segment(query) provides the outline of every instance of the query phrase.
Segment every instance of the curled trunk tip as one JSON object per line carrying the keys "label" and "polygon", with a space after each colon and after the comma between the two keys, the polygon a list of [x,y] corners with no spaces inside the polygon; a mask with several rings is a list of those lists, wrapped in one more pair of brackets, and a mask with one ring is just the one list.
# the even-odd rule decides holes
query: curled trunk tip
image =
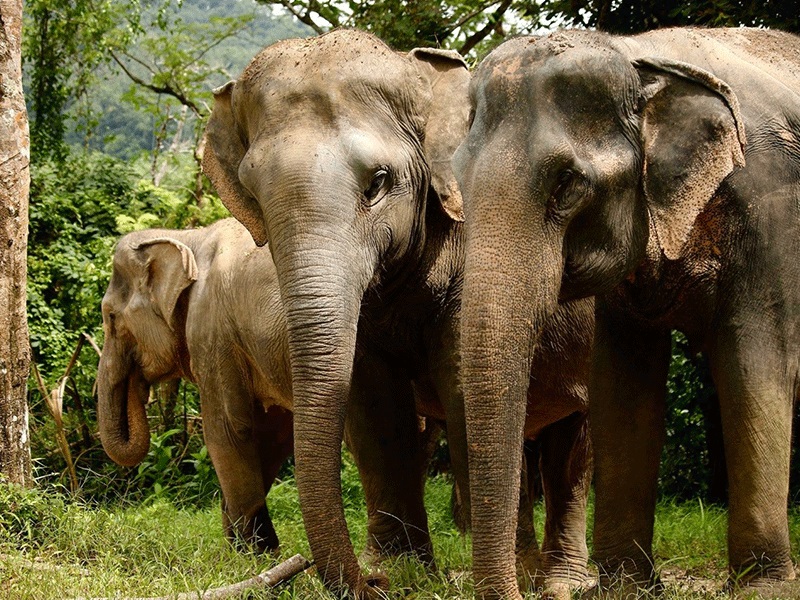
{"label": "curled trunk tip", "polygon": [[117,463],[124,466],[136,466],[146,457],[150,444],[150,435],[146,412],[146,405],[149,394],[149,384],[136,369],[118,378],[114,377],[107,372],[108,364],[101,364],[98,380],[98,418],[101,440],[106,453]]}

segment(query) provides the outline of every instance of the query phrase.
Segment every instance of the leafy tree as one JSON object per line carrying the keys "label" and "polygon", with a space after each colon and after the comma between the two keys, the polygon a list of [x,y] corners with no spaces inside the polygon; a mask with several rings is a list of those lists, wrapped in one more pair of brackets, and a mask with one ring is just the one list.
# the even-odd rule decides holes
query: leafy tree
{"label": "leafy tree", "polygon": [[531,7],[519,0],[420,0],[412,3],[401,0],[348,0],[340,2],[320,2],[316,0],[257,0],[264,4],[280,6],[318,33],[337,27],[357,27],[373,32],[393,47],[404,50],[417,46],[441,46],[454,48],[464,55],[474,51],[481,53],[500,42],[507,35],[530,30],[540,25],[539,20],[533,18],[534,12],[529,10],[529,19],[525,24],[519,20],[520,9]]}
{"label": "leafy tree", "polygon": [[694,25],[701,26],[741,26],[769,27],[800,33],[800,13],[795,0],[624,0],[546,0],[542,2],[529,2],[524,14],[537,16],[543,13],[552,18],[558,18],[577,26],[597,29],[614,33],[635,33],[657,28]]}
{"label": "leafy tree", "polygon": [[117,2],[110,0],[29,0],[26,4],[26,30],[30,32],[24,39],[24,53],[26,64],[30,68],[31,132],[34,161],[41,157],[63,160],[67,153],[65,142],[68,103],[83,96],[95,81],[94,74],[96,68],[109,59],[104,51],[107,38],[113,34],[116,39],[129,39],[129,34],[117,31],[118,24],[129,18],[123,16],[137,14],[132,0]]}

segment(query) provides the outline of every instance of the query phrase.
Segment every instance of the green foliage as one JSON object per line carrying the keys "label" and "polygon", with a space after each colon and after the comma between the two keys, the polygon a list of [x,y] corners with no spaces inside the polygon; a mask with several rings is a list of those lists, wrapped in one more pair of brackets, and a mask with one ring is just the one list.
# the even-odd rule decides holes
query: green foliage
{"label": "green foliage", "polygon": [[39,490],[26,488],[9,483],[0,476],[0,540],[12,541],[17,549],[22,549],[44,545],[48,534],[63,516],[66,509],[65,497],[57,491],[50,494],[46,494]]}
{"label": "green foliage", "polygon": [[411,4],[400,0],[387,0],[383,2],[350,2],[353,22],[356,26],[373,32],[395,48],[407,50],[417,46],[438,46],[445,42],[453,33],[454,25],[466,15],[462,14],[471,8],[469,2],[446,2],[442,0],[422,0]]}
{"label": "green foliage", "polygon": [[795,0],[766,0],[762,2],[744,2],[736,0],[613,0],[546,0],[542,2],[527,2],[526,16],[543,14],[552,19],[558,19],[579,27],[593,28],[614,33],[636,33],[652,29],[679,26],[707,26],[711,27],[738,26],[770,27],[795,32],[800,31],[800,17]]}
{"label": "green foliage", "polygon": [[400,50],[408,50],[417,46],[441,46],[456,49],[465,56],[474,51],[479,55],[484,54],[506,36],[530,31],[539,25],[538,19],[531,19],[523,23],[519,18],[521,8],[530,8],[530,4],[516,0],[423,0],[411,3],[400,0],[349,0],[339,3],[321,3],[314,0],[257,0],[263,4],[281,6],[318,33],[338,27],[359,27],[375,34],[391,46]]}
{"label": "green foliage", "polygon": [[686,337],[676,332],[673,336],[673,348],[667,388],[667,418],[666,439],[662,458],[660,480],[662,493],[669,497],[689,498],[702,497],[707,498],[711,476],[709,449],[706,430],[706,426],[719,427],[718,423],[707,423],[704,412],[711,402],[716,402],[708,368],[702,360],[690,351]]}
{"label": "green foliage", "polygon": [[[132,480],[133,487],[142,491],[142,495],[149,500],[167,498],[182,504],[186,503],[204,505],[218,496],[218,482],[206,447],[199,438],[183,444],[178,438],[185,433],[182,429],[172,429],[161,433],[152,433],[149,451],[145,459],[135,468],[136,474]],[[190,452],[191,446],[196,448],[194,452]]]}
{"label": "green foliage", "polygon": [[[63,160],[68,152],[65,142],[68,104],[72,101],[81,99],[95,82],[95,70],[110,59],[106,51],[110,39],[130,41],[130,32],[134,27],[129,19],[138,13],[139,2],[107,0],[28,0],[25,9],[25,30],[29,32],[23,39],[23,56],[30,75],[26,96],[29,100],[31,116],[31,137],[32,157],[34,161],[44,158]],[[75,110],[79,113],[83,105],[78,103]]]}
{"label": "green foliage", "polygon": [[[98,70],[98,80],[85,104],[88,109],[78,112],[79,105],[74,105],[72,114],[82,126],[85,134],[82,138],[76,131],[66,138],[73,144],[82,143],[122,158],[131,158],[147,151],[159,155],[168,147],[186,153],[193,149],[204,117],[208,114],[212,89],[237,76],[257,52],[266,44],[288,37],[304,37],[309,30],[286,16],[274,16],[269,9],[250,0],[185,0],[181,2],[164,0],[159,4],[141,9],[131,20],[138,25],[130,35],[109,41],[106,58],[114,63]],[[181,111],[182,105],[190,108],[189,114]]]}

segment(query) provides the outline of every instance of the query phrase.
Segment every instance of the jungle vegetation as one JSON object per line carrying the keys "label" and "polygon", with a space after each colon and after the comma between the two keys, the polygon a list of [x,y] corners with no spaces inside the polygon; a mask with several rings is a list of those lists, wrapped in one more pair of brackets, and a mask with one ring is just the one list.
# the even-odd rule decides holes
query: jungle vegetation
{"label": "jungle vegetation", "polygon": [[[542,32],[560,26],[588,27],[613,32],[636,32],[669,25],[751,25],[800,31],[800,16],[791,0],[687,0],[683,1],[583,0],[348,0],[327,3],[316,0],[28,0],[24,7],[23,70],[31,136],[31,173],[27,311],[33,364],[28,386],[31,449],[36,487],[51,498],[0,488],[0,536],[22,536],[24,548],[37,547],[37,527],[55,514],[66,515],[65,528],[79,528],[89,510],[105,511],[103,520],[126,519],[118,513],[139,504],[169,511],[187,508],[208,519],[218,499],[216,479],[204,444],[197,391],[187,382],[159,387],[149,407],[153,443],[146,460],[136,468],[118,467],[104,455],[97,432],[94,380],[102,337],[100,303],[110,276],[110,263],[115,241],[125,232],[148,227],[197,227],[228,215],[199,169],[202,129],[210,110],[212,88],[236,77],[261,47],[281,38],[312,35],[339,26],[361,27],[375,33],[400,50],[419,45],[438,45],[459,50],[473,63],[508,35]],[[675,335],[669,385],[667,441],[662,462],[661,491],[666,507],[674,500],[725,505],[725,483],[715,395],[703,357],[692,353],[681,335]],[[439,476],[431,493],[445,504],[447,495],[436,487],[447,479],[446,446],[443,442],[431,467]],[[800,465],[793,461],[792,502],[800,495]],[[288,490],[293,486],[291,463],[281,473]],[[50,392],[61,388],[60,408]],[[11,519],[6,513],[26,506]]]}

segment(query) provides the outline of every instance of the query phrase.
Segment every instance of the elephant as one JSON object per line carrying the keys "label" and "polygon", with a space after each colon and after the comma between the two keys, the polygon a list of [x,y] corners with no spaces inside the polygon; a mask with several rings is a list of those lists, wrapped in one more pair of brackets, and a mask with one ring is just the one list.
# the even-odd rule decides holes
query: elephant
{"label": "elephant", "polygon": [[[460,304],[464,259],[462,198],[450,168],[451,155],[467,131],[469,70],[457,52],[417,48],[406,54],[395,52],[374,36],[357,30],[337,30],[308,40],[284,40],[263,49],[237,79],[216,91],[202,166],[232,214],[247,227],[257,244],[270,244],[286,314],[294,401],[295,455],[300,501],[310,547],[320,575],[330,589],[357,597],[379,597],[381,590],[363,577],[349,537],[340,498],[340,449],[347,405],[365,405],[361,415],[371,414],[365,391],[378,391],[397,411],[391,422],[396,439],[408,441],[383,454],[375,451],[376,437],[359,433],[364,429],[375,431],[380,419],[347,419],[346,434],[372,462],[359,464],[361,470],[387,470],[414,483],[414,423],[409,419],[415,399],[419,412],[446,422],[452,465],[465,508],[469,512],[467,456],[464,408],[459,377]],[[589,353],[593,331],[593,302],[583,299],[566,305],[554,315],[531,370],[525,437],[540,440],[547,515],[543,552],[538,549],[525,493],[517,507],[523,516],[512,554],[523,572],[562,596],[586,576],[585,514],[590,460],[587,419]],[[393,518],[375,529],[383,530],[383,544],[402,545],[424,557],[431,547],[424,506],[394,501]],[[526,482],[518,470],[513,486],[516,495]],[[388,490],[374,489],[376,497],[389,498]],[[512,489],[497,489],[499,495],[512,496]],[[369,513],[370,522],[383,515]]]}
{"label": "elephant", "polygon": [[[151,384],[183,377],[197,384],[200,393],[204,437],[222,489],[223,525],[228,539],[240,546],[260,552],[277,550],[280,544],[264,500],[283,462],[293,451],[292,389],[285,313],[281,302],[275,268],[268,248],[258,248],[244,226],[230,217],[200,230],[149,229],[128,234],[118,242],[114,256],[112,277],[102,303],[105,342],[98,370],[98,416],[102,443],[109,456],[119,464],[133,466],[141,462],[148,451],[150,439],[145,410]],[[405,494],[420,494],[413,502],[422,502],[422,480],[407,491],[391,488],[393,473],[372,471],[362,475],[370,513],[390,515],[391,505],[370,493],[372,489],[388,490],[405,501]],[[435,439],[442,431],[434,419],[418,434],[420,462],[413,471],[424,478]],[[373,518],[368,529],[373,544],[367,551],[376,555],[391,554],[383,545],[382,518]],[[347,437],[357,462],[369,462],[357,454],[360,445]],[[372,414],[380,416],[379,394],[373,394]],[[390,483],[376,486],[370,479],[386,479]],[[364,421],[366,417],[351,413],[348,418]],[[390,437],[380,443],[390,445]]]}
{"label": "elephant", "polygon": [[108,455],[119,464],[130,466],[140,463],[149,451],[150,437],[145,409],[151,384],[183,377],[197,384],[200,392],[204,438],[222,489],[223,524],[228,539],[260,552],[276,550],[279,542],[264,500],[283,462],[292,453],[292,404],[285,317],[279,295],[275,271],[266,249],[258,249],[245,229],[230,217],[204,229],[188,230],[151,229],[130,233],[121,238],[114,253],[112,277],[102,302],[105,341],[98,369],[98,419],[102,443]]}
{"label": "elephant", "polygon": [[509,489],[521,459],[518,446],[507,441],[521,433],[528,364],[549,317],[565,302],[594,295],[596,323],[589,390],[596,493],[593,554],[599,568],[601,587],[659,584],[653,565],[652,544],[659,461],[664,438],[665,396],[672,329],[684,332],[693,349],[707,354],[720,403],[730,497],[728,545],[730,580],[754,588],[794,579],[787,516],[792,407],[800,379],[800,39],[788,33],[753,29],[668,29],[625,38],[577,29],[506,41],[486,57],[475,72],[470,92],[473,118],[469,132],[452,160],[463,197],[467,233],[463,306],[462,367],[470,458],[475,575],[483,598],[521,598],[510,574],[515,495],[504,496],[501,511],[494,505],[496,489]]}

